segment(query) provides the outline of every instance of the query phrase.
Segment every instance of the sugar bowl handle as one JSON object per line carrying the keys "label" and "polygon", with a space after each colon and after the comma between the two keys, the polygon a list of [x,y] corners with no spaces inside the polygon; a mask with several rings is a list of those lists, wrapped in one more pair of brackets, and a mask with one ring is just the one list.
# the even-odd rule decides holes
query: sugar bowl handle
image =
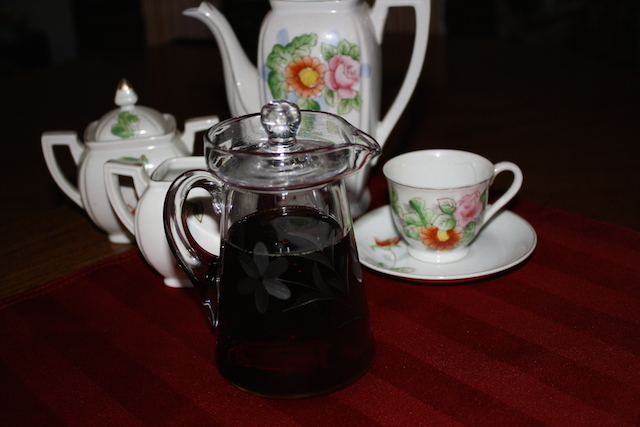
{"label": "sugar bowl handle", "polygon": [[77,132],[73,131],[51,131],[42,133],[41,141],[44,158],[50,173],[56,183],[63,192],[79,206],[84,208],[81,195],[77,187],[71,183],[63,173],[56,159],[54,151],[54,146],[68,146],[75,164],[79,164],[86,147],[77,137]]}

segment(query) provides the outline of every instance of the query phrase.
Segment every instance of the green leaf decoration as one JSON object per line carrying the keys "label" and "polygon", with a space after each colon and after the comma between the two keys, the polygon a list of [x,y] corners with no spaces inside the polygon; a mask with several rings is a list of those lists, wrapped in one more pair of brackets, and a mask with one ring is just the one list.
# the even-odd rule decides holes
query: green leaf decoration
{"label": "green leaf decoration", "polygon": [[419,213],[420,212],[426,210],[426,203],[424,199],[418,198],[414,198],[409,200],[409,204],[415,211]]}
{"label": "green leaf decoration", "polygon": [[321,106],[320,105],[316,100],[308,98],[300,97],[299,97],[296,102],[298,104],[299,108],[305,110],[309,110],[320,111]]}
{"label": "green leaf decoration", "polygon": [[441,210],[444,214],[451,215],[456,211],[456,205],[455,200],[454,200],[450,198],[445,198],[443,199],[438,199],[439,206]]}
{"label": "green leaf decoration", "polygon": [[345,115],[349,113],[353,108],[353,106],[352,99],[342,99],[338,104],[337,111],[339,115]]}
{"label": "green leaf decoration", "polygon": [[390,203],[393,211],[398,217],[402,218],[402,214],[400,208],[398,204],[398,195],[396,190],[392,187],[390,187]]}
{"label": "green leaf decoration", "polygon": [[347,53],[350,57],[356,61],[360,62],[360,47],[355,44],[351,44],[351,46],[348,53]]}
{"label": "green leaf decoration", "polygon": [[329,61],[332,57],[338,54],[336,47],[330,44],[325,43],[321,43],[321,54],[325,61]]}
{"label": "green leaf decoration", "polygon": [[359,92],[355,96],[352,101],[353,107],[356,111],[360,111],[362,103],[362,99]]}
{"label": "green leaf decoration", "polygon": [[488,193],[488,189],[485,189],[480,197],[480,202],[484,205],[486,205],[487,201]]}
{"label": "green leaf decoration", "polygon": [[398,200],[398,194],[395,188],[391,188],[390,195],[390,200],[392,204],[397,204]]}
{"label": "green leaf decoration", "polygon": [[352,45],[346,39],[343,39],[338,43],[337,50],[340,55],[349,55],[350,50]]}
{"label": "green leaf decoration", "polygon": [[435,214],[434,214],[433,210],[427,208],[426,203],[424,199],[418,198],[414,198],[409,201],[409,205],[413,208],[420,218],[420,225],[427,227],[431,225],[432,220]]}
{"label": "green leaf decoration", "polygon": [[419,214],[415,213],[409,213],[404,215],[404,221],[409,225],[419,226],[423,226],[425,225],[422,218]]}
{"label": "green leaf decoration", "polygon": [[271,53],[267,57],[266,66],[275,71],[280,70],[286,66],[293,59],[291,53],[285,50],[285,47],[279,44],[273,46]]}
{"label": "green leaf decoration", "polygon": [[286,98],[287,90],[287,85],[286,80],[282,72],[275,71],[272,70],[268,76],[268,85],[271,91],[272,96],[276,99],[282,99]]}
{"label": "green leaf decoration", "polygon": [[325,92],[325,99],[328,105],[333,107],[335,104],[336,99],[334,91],[330,89],[326,89]]}
{"label": "green leaf decoration", "polygon": [[112,126],[111,131],[113,135],[118,136],[124,139],[128,138],[135,135],[135,131],[132,127],[132,123],[133,124],[140,121],[139,117],[129,111],[123,111],[118,114],[117,119],[117,123]]}
{"label": "green leaf decoration", "polygon": [[475,235],[476,234],[470,233],[464,233],[462,237],[458,243],[458,245],[463,245],[468,244],[474,239]]}
{"label": "green leaf decoration", "polygon": [[321,111],[321,107],[319,103],[315,100],[309,100],[309,104],[308,109],[310,110],[317,111]]}
{"label": "green leaf decoration", "polygon": [[470,233],[475,234],[476,224],[475,220],[471,222],[469,222],[464,228],[465,233]]}
{"label": "green leaf decoration", "polygon": [[204,215],[204,208],[202,204],[201,203],[197,203],[194,207],[193,212],[194,215],[199,222],[202,222]]}
{"label": "green leaf decoration", "polygon": [[285,48],[285,51],[291,55],[291,58],[303,57],[311,54],[312,47],[317,44],[317,34],[304,34],[294,38]]}
{"label": "green leaf decoration", "polygon": [[146,165],[150,164],[148,159],[145,155],[141,155],[141,157],[137,158],[128,156],[122,157],[121,156],[120,160],[137,163],[142,165]]}
{"label": "green leaf decoration", "polygon": [[389,270],[403,273],[412,273],[416,270],[414,268],[410,267],[394,267],[396,268],[392,268]]}
{"label": "green leaf decoration", "polygon": [[134,123],[139,122],[140,120],[138,116],[128,111],[122,111],[122,112],[118,114],[118,119],[117,117],[118,122],[123,124],[126,125],[130,125]]}
{"label": "green leaf decoration", "polygon": [[204,215],[204,208],[201,202],[191,202],[187,201],[185,204],[187,211],[194,215],[195,218],[200,222],[202,222]]}
{"label": "green leaf decoration", "polygon": [[401,211],[400,206],[398,203],[398,192],[393,188],[392,187],[389,196],[389,200],[391,203],[391,209],[393,209],[393,212],[399,217],[397,218],[402,218],[402,209]]}
{"label": "green leaf decoration", "polygon": [[442,214],[437,216],[433,222],[433,225],[437,227],[438,229],[446,231],[446,230],[450,230],[456,227],[457,223],[455,219],[450,215]]}
{"label": "green leaf decoration", "polygon": [[409,238],[416,240],[420,240],[420,234],[419,227],[413,226],[404,226],[403,229],[404,234]]}

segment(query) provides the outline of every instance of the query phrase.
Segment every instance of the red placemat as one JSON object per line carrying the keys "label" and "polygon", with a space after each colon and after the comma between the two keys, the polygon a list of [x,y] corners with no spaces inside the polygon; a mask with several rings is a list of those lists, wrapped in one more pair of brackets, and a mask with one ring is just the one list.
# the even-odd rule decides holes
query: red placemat
{"label": "red placemat", "polygon": [[[214,339],[192,289],[169,289],[146,265],[137,251],[111,258],[32,291],[0,303],[0,424],[5,425],[398,425],[640,425],[640,233],[521,200],[514,211],[529,221],[538,233],[538,248],[527,262],[507,272],[475,282],[447,286],[408,283],[365,270],[365,280],[378,352],[369,373],[353,385],[332,395],[297,401],[278,401],[256,397],[235,389],[221,378],[212,362]],[[376,206],[385,199],[376,191]]]}

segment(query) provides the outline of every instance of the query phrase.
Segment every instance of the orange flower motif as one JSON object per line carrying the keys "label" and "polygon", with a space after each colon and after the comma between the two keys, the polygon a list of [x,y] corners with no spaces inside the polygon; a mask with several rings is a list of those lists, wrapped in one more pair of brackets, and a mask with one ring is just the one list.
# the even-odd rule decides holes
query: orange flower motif
{"label": "orange flower motif", "polygon": [[441,230],[436,227],[433,226],[429,227],[424,227],[420,228],[420,239],[424,245],[432,249],[444,251],[454,248],[461,238],[461,234],[457,229],[447,230]]}
{"label": "orange flower motif", "polygon": [[393,245],[397,245],[401,240],[401,238],[396,237],[387,239],[385,240],[381,240],[374,237],[377,246],[381,246],[381,247]]}
{"label": "orange flower motif", "polygon": [[287,84],[299,95],[305,98],[312,98],[321,92],[325,87],[324,83],[325,65],[321,64],[319,59],[314,57],[305,56],[297,58],[288,64],[283,73],[286,78]]}

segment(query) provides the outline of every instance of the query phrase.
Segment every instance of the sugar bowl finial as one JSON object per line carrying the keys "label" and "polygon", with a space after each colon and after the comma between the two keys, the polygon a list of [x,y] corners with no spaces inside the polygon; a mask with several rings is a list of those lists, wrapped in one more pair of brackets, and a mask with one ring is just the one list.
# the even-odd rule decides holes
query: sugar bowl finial
{"label": "sugar bowl finial", "polygon": [[130,84],[126,79],[121,79],[118,85],[115,97],[115,103],[119,106],[124,109],[128,109],[132,108],[138,100],[137,94],[133,89]]}

